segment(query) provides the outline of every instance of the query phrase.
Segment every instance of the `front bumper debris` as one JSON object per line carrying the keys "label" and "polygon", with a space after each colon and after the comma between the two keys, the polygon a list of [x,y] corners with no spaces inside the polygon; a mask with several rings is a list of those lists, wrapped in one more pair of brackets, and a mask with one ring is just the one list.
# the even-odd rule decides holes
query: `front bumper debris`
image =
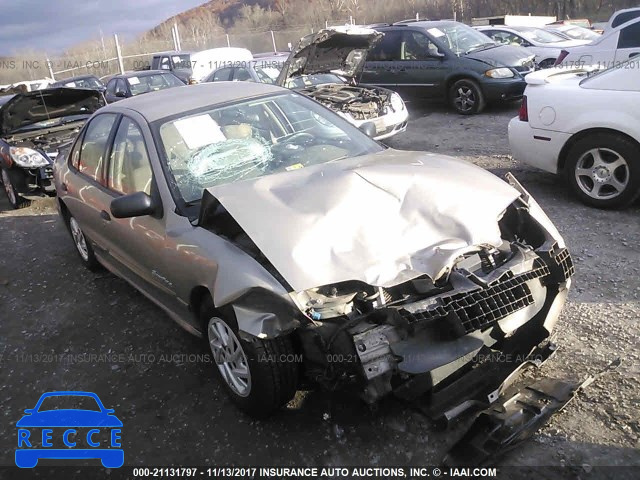
{"label": "front bumper debris", "polygon": [[443,460],[446,466],[481,465],[494,456],[506,452],[531,436],[550,419],[553,414],[559,411],[571,401],[579,391],[587,387],[603,374],[620,366],[620,359],[616,359],[607,368],[595,375],[589,377],[582,383],[570,382],[546,378],[510,394],[505,394],[496,404],[480,413],[470,428],[452,448]]}

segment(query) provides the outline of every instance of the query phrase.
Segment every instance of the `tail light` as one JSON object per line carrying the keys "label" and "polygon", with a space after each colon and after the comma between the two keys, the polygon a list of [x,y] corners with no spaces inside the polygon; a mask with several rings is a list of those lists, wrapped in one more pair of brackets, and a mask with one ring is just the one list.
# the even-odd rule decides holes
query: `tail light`
{"label": "tail light", "polygon": [[556,60],[554,64],[554,66],[557,66],[561,64],[565,58],[569,55],[569,51],[566,50],[562,50],[560,54]]}
{"label": "tail light", "polygon": [[521,106],[519,110],[519,120],[521,121],[528,122],[528,115],[527,98],[525,95],[522,100]]}

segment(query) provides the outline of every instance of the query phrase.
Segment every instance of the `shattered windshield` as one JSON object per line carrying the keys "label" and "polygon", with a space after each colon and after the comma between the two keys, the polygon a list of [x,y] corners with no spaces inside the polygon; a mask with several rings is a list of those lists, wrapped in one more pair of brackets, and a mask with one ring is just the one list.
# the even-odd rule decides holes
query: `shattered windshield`
{"label": "shattered windshield", "polygon": [[288,93],[244,101],[230,105],[196,113],[188,113],[179,118],[160,122],[159,133],[166,157],[171,181],[187,204],[200,200],[205,188],[276,173],[285,172],[349,157],[372,153],[382,150],[381,146],[344,120],[320,105],[304,96],[294,93]]}

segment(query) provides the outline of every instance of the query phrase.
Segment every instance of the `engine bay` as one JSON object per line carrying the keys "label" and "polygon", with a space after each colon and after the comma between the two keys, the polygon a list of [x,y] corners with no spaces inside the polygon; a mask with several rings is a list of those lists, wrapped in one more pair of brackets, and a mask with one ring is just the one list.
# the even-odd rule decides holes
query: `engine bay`
{"label": "engine bay", "polygon": [[311,87],[305,88],[302,92],[321,103],[327,107],[337,112],[342,112],[350,115],[356,120],[365,120],[374,119],[385,114],[388,105],[390,101],[390,95],[373,88],[359,87],[348,85],[332,84]]}

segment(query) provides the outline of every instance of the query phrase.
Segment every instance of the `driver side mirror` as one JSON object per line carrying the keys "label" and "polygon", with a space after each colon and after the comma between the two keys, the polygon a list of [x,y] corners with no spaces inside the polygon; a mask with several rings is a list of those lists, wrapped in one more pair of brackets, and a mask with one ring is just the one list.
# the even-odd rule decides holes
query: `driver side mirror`
{"label": "driver side mirror", "polygon": [[115,96],[121,98],[125,98],[126,96],[126,92],[125,92],[121,90],[115,92]]}
{"label": "driver side mirror", "polygon": [[369,122],[365,122],[359,126],[359,129],[368,136],[372,138],[376,135],[377,131],[375,124],[373,122],[367,121]]}
{"label": "driver side mirror", "polygon": [[137,192],[113,199],[110,205],[111,214],[116,218],[128,218],[151,215],[158,211],[158,206],[152,197],[144,192]]}

